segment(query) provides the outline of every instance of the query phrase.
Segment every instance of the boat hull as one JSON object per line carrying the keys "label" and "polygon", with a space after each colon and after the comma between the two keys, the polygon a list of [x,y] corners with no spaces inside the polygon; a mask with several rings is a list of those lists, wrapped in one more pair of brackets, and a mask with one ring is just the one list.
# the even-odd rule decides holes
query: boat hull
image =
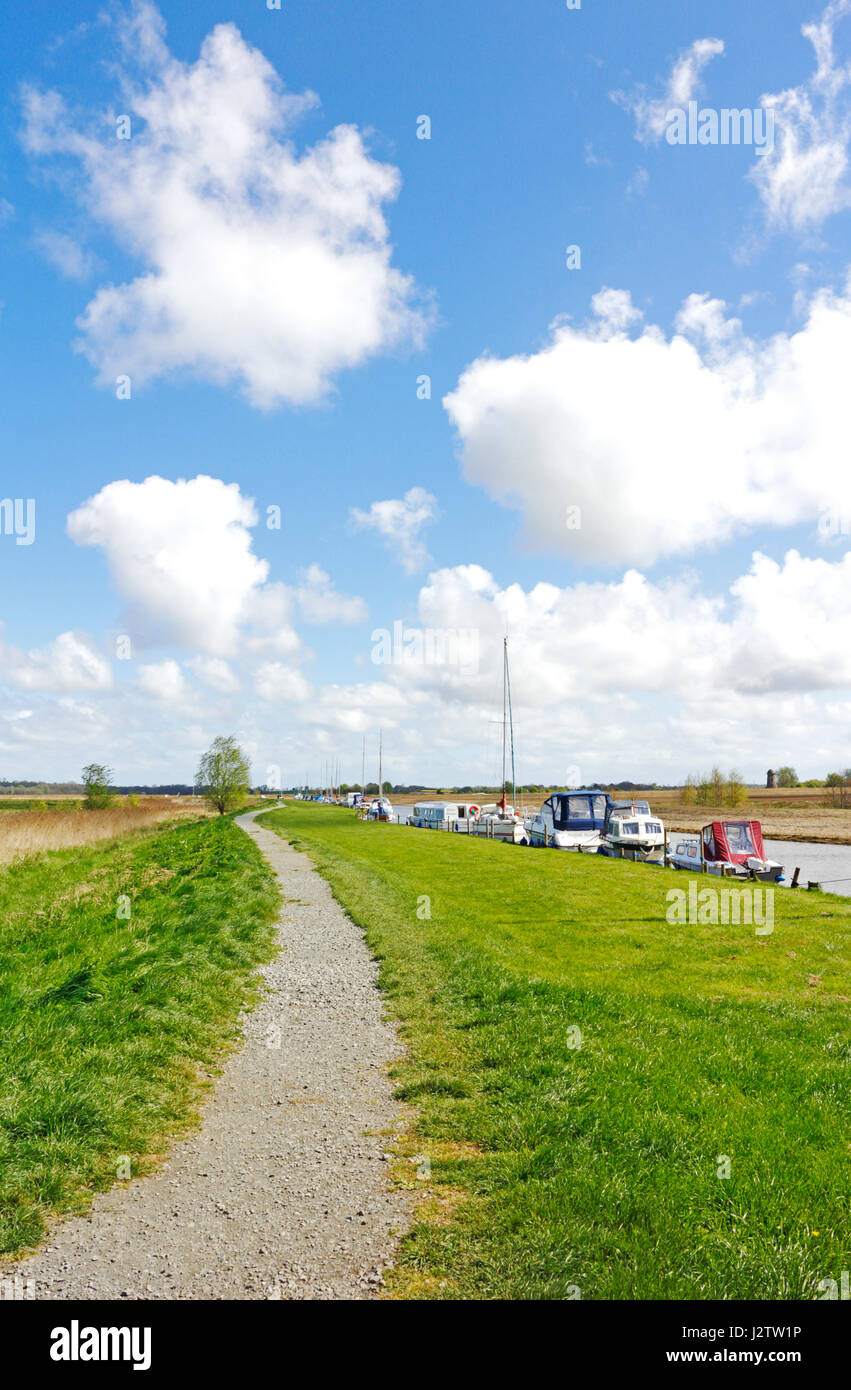
{"label": "boat hull", "polygon": [[529,844],[529,838],[528,833],[523,824],[515,820],[483,819],[469,823],[469,833],[479,837],[497,839],[516,844]]}

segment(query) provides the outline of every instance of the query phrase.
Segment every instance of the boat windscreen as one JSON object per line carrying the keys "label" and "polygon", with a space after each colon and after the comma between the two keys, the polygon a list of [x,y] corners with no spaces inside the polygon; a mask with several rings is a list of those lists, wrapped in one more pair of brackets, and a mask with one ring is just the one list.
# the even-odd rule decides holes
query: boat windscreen
{"label": "boat windscreen", "polygon": [[728,845],[732,854],[744,854],[755,855],[755,850],[749,825],[745,823],[732,823],[726,822],[724,827]]}

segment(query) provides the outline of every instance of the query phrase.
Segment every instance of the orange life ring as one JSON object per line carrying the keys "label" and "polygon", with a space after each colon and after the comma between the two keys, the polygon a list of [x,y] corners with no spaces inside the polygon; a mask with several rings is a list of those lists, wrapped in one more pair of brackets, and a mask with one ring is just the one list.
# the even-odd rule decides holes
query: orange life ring
{"label": "orange life ring", "polygon": [[481,813],[480,807],[474,804],[467,807],[467,813],[468,818],[472,817],[474,820],[478,821]]}

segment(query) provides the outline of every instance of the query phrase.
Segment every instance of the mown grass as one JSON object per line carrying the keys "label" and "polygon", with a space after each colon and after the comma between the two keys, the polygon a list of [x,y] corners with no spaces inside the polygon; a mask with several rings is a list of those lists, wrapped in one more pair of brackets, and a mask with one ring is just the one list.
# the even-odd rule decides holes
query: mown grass
{"label": "mown grass", "polygon": [[[691,876],[599,858],[561,854],[357,821],[344,811],[294,804],[263,819],[311,855],[355,920],[363,925],[410,1050],[396,1072],[399,1094],[419,1112],[405,1152],[431,1159],[431,1179],[419,1179],[410,1160],[401,1167],[423,1194],[419,1219],[405,1241],[389,1287],[395,1297],[550,1299],[634,1299],[805,1299],[817,1297],[817,1282],[851,1267],[851,967],[851,902],[826,895],[775,891],[775,933],[757,938],[752,926],[669,926],[667,890],[687,887]],[[730,1158],[730,1178],[717,1176],[723,1156]]]}
{"label": "mown grass", "polygon": [[54,853],[0,868],[0,1252],[15,1252],[40,1240],[48,1214],[85,1208],[93,1190],[111,1185],[126,1158],[135,1177],[175,1135],[193,1122],[204,1082],[203,1069],[213,1067],[223,1048],[235,1036],[238,1013],[257,987],[251,971],[274,953],[273,919],[279,898],[273,877],[252,840],[226,817],[144,833],[89,849]]}

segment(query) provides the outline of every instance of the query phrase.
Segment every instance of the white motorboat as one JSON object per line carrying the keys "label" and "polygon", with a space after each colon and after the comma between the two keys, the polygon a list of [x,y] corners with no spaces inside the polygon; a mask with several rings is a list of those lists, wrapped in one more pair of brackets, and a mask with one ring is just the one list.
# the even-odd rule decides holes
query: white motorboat
{"label": "white motorboat", "polygon": [[500,802],[482,806],[480,813],[469,825],[469,833],[486,838],[498,839],[518,844],[529,844],[529,836],[522,819],[511,806]]}
{"label": "white motorboat", "polygon": [[658,857],[664,852],[665,840],[664,825],[658,817],[652,814],[647,800],[615,801],[608,809],[600,852],[611,857],[644,860]]}
{"label": "white motorboat", "polygon": [[525,821],[530,845],[537,847],[548,847],[585,853],[598,853],[602,846],[607,814],[613,800],[607,793],[595,789],[569,790],[551,795],[536,814]]}

